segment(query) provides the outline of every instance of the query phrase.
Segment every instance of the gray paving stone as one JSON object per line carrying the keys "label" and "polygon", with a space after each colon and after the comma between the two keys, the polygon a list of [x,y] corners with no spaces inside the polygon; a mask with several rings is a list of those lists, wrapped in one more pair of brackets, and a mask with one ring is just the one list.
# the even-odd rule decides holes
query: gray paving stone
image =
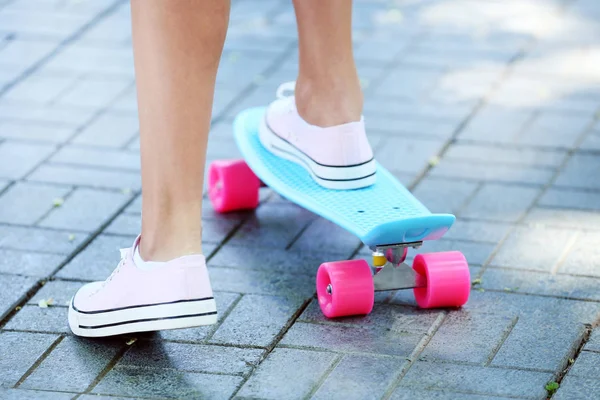
{"label": "gray paving stone", "polygon": [[413,261],[415,254],[456,250],[462,252],[468,262],[469,266],[482,265],[486,263],[490,257],[496,245],[489,243],[480,243],[468,241],[440,239],[442,240],[430,241],[424,242],[424,244],[416,251],[409,250],[407,261]]}
{"label": "gray paving stone", "polygon": [[0,397],[4,400],[70,400],[73,398],[73,394],[71,393],[49,392],[33,390],[15,389],[6,389],[0,388]]}
{"label": "gray paving stone", "polygon": [[72,297],[82,285],[82,282],[54,280],[52,281],[47,281],[42,287],[27,303],[31,305],[38,305],[39,301],[51,299],[53,300],[52,306],[61,307],[67,307],[69,304]]}
{"label": "gray paving stone", "polygon": [[[600,305],[596,302],[570,300],[558,298],[524,295],[516,293],[483,291],[471,291],[469,302],[462,308],[470,312],[499,313],[504,314],[508,313],[519,315],[519,318],[538,318],[534,322],[539,323],[540,319],[544,324],[554,321],[571,324],[570,330],[577,331],[580,324],[590,324],[594,322],[594,318],[600,311]],[[550,314],[553,319],[547,319]]]}
{"label": "gray paving stone", "polygon": [[408,357],[424,335],[403,329],[395,330],[380,326],[357,326],[322,324],[296,322],[286,333],[280,343],[283,345],[298,346],[309,349],[318,349],[344,353],[355,352],[390,355]]}
{"label": "gray paving stone", "polygon": [[58,39],[64,38],[72,32],[80,29],[89,17],[78,15],[66,15],[54,13],[48,13],[32,12],[32,10],[16,10],[12,11],[4,11],[0,17],[0,25],[5,30],[24,35],[40,36]]}
{"label": "gray paving stone", "polygon": [[388,137],[383,142],[375,153],[376,160],[388,169],[400,172],[417,173],[423,170],[431,159],[439,154],[444,145],[444,141],[439,139],[431,140],[422,140],[406,137],[397,138]]}
{"label": "gray paving stone", "polygon": [[77,107],[101,108],[107,106],[128,88],[133,82],[130,78],[124,79],[115,78],[105,79],[98,77],[90,77],[80,80],[67,90],[62,93],[56,100],[57,104],[66,106]]}
{"label": "gray paving stone", "polygon": [[263,355],[263,350],[253,349],[245,349],[232,347],[191,344],[172,343],[157,341],[139,341],[131,348],[119,362],[117,366],[124,366],[144,368],[166,368],[189,372],[198,372],[237,375],[246,375],[257,366]]}
{"label": "gray paving stone", "polygon": [[121,148],[131,141],[139,131],[139,124],[137,118],[132,115],[121,113],[105,113],[95,120],[89,125],[78,135],[73,139],[72,143],[108,147]]}
{"label": "gray paving stone", "polygon": [[239,398],[287,399],[303,399],[310,395],[312,391],[333,364],[336,358],[335,354],[302,350],[277,348],[271,352],[265,361],[259,366],[257,370],[244,385],[238,393]]}
{"label": "gray paving stone", "polygon": [[32,103],[28,103],[27,107],[23,107],[23,102],[18,102],[10,101],[6,99],[0,99],[0,118],[11,121],[32,122],[46,124],[46,123],[75,128],[88,121],[97,110],[91,109],[81,109],[53,104],[49,105],[43,105]]}
{"label": "gray paving stone", "polygon": [[69,254],[73,251],[87,238],[87,234],[79,233],[74,234],[68,231],[50,230],[0,225],[0,248],[38,252],[50,252],[60,254]]}
{"label": "gray paving stone", "polygon": [[444,238],[451,240],[462,240],[479,242],[496,243],[500,242],[506,235],[512,227],[511,225],[503,223],[477,221],[475,220],[467,220],[457,219],[449,231],[445,234]]}
{"label": "gray paving stone", "polygon": [[61,207],[56,208],[47,215],[39,224],[40,226],[61,229],[68,229],[92,232],[96,230],[111,217],[129,200],[130,196],[122,193],[87,189],[76,189],[65,201]]}
{"label": "gray paving stone", "polygon": [[306,274],[314,277],[320,264],[328,260],[343,259],[343,256],[332,254],[314,254],[310,252],[289,250],[269,249],[235,246],[236,245],[225,244],[208,262],[209,267],[226,267],[244,269],[248,269],[295,274]]}
{"label": "gray paving stone", "polygon": [[392,118],[396,118],[400,117],[404,120],[432,120],[445,121],[446,123],[456,125],[470,114],[475,103],[456,103],[444,104],[431,99],[410,99],[386,98],[378,96],[367,95],[365,99],[364,110],[366,115],[384,115]]}
{"label": "gray paving stone", "polygon": [[440,310],[417,310],[413,307],[384,304],[378,303],[369,315],[363,316],[356,316],[333,319],[329,319],[322,314],[317,299],[313,300],[297,320],[301,322],[308,322],[314,324],[319,324],[330,325],[336,328],[344,326],[352,328],[361,328],[372,329],[376,331],[381,329],[387,332],[391,335],[396,334],[401,336],[405,333],[415,333],[424,334],[431,326],[440,315]]}
{"label": "gray paving stone", "polygon": [[9,90],[5,96],[9,100],[23,102],[29,102],[45,104],[50,102],[57,98],[62,93],[74,84],[76,79],[72,76],[33,75],[29,77]]}
{"label": "gray paving stone", "polygon": [[54,145],[46,144],[29,143],[6,141],[0,144],[0,159],[2,162],[0,165],[0,177],[11,179],[20,179],[33,169],[53,152],[55,148]]}
{"label": "gray paving stone", "polygon": [[32,181],[63,184],[97,188],[103,188],[123,190],[139,190],[141,187],[141,181],[139,173],[133,172],[107,170],[85,167],[65,166],[46,164],[39,168],[27,178]]}
{"label": "gray paving stone", "polygon": [[116,367],[109,372],[92,391],[92,393],[112,395],[119,395],[136,397],[141,396],[149,398],[161,398],[194,399],[203,398],[219,400],[224,399],[229,399],[240,384],[243,378],[235,376],[193,373],[164,369],[155,369],[151,370],[143,368],[127,367]]}
{"label": "gray paving stone", "polygon": [[222,219],[224,220],[204,220],[202,223],[202,241],[208,243],[212,243],[219,244],[223,242],[232,232],[239,224],[237,221]]}
{"label": "gray paving stone", "polygon": [[34,288],[37,283],[36,279],[27,277],[8,275],[1,274],[0,277],[0,321],[10,312],[11,312],[16,305],[22,301],[30,290]]}
{"label": "gray paving stone", "polygon": [[292,242],[304,227],[308,225],[312,220],[316,218],[313,214],[295,205],[279,204],[273,205],[267,204],[260,206],[250,218],[236,233],[231,239],[231,243],[251,247],[255,246],[284,249]]}
{"label": "gray paving stone", "polygon": [[512,231],[495,256],[491,261],[491,265],[495,266],[517,268],[547,272],[551,272],[556,266],[571,240],[574,238],[574,233],[568,230],[551,228],[525,227],[520,227]]}
{"label": "gray paving stone", "polygon": [[589,339],[585,346],[585,350],[600,352],[600,331],[599,329],[595,329],[591,334]]}
{"label": "gray paving stone", "polygon": [[420,182],[412,192],[431,212],[446,213],[457,213],[471,196],[474,194],[478,186],[478,183],[459,180],[441,179],[428,177]]}
{"label": "gray paving stone", "polygon": [[0,222],[27,225],[31,225],[35,223],[46,214],[54,207],[54,200],[61,199],[71,191],[69,187],[30,183],[26,182],[18,182],[7,190],[0,198]]}
{"label": "gray paving stone", "polygon": [[575,275],[583,275],[600,277],[600,272],[597,267],[600,259],[600,250],[595,244],[600,237],[600,234],[593,232],[585,232],[578,235],[574,244],[566,256],[565,260],[559,268],[558,271],[562,273],[567,273]]}
{"label": "gray paving stone", "polygon": [[[196,328],[169,330],[162,331],[158,333],[163,340],[173,340],[189,342],[204,342],[218,328],[218,324],[214,325],[197,327]],[[217,315],[219,323],[228,315],[233,306],[234,303],[239,299],[240,295],[235,293],[219,292],[214,292],[214,295],[217,306],[218,313]]]}
{"label": "gray paving stone", "polygon": [[600,300],[600,294],[597,290],[600,284],[599,278],[585,277],[576,277],[562,274],[558,275],[553,275],[545,273],[516,270],[489,268],[483,273],[481,286],[485,289],[502,290],[513,292],[570,298],[584,300]]}
{"label": "gray paving stone", "polygon": [[598,173],[600,170],[600,162],[596,155],[590,154],[575,153],[569,160],[558,176],[555,183],[556,186],[581,188],[590,189],[600,189],[600,184],[597,179]]}
{"label": "gray paving stone", "polygon": [[575,145],[587,126],[592,122],[590,116],[583,116],[565,113],[559,113],[555,111],[549,111],[540,113],[527,128],[522,135],[518,137],[520,143],[536,146],[548,146],[566,148],[571,148]]}
{"label": "gray paving stone", "polygon": [[43,70],[51,72],[66,73],[73,75],[80,73],[97,73],[105,76],[108,75],[116,77],[133,77],[133,54],[129,48],[119,48],[115,46],[109,47],[93,46],[85,47],[77,45],[70,46],[45,64]]}
{"label": "gray paving stone", "polygon": [[[420,116],[408,115],[386,115],[371,113],[366,120],[366,124],[369,140],[372,146],[379,148],[379,143],[373,141],[376,133],[380,134],[381,139],[381,147],[389,146],[405,140],[412,144],[427,145],[421,151],[427,155],[426,148],[432,146],[432,143],[421,143],[427,141],[449,139],[456,129],[458,122],[453,119],[442,119],[424,118]],[[413,136],[423,140],[416,141],[410,137]],[[390,136],[390,141],[383,140]],[[439,149],[432,148],[434,151]]]}
{"label": "gray paving stone", "polygon": [[343,357],[316,392],[311,399],[356,399],[379,398],[384,395],[388,387],[398,376],[403,367],[407,363],[406,359],[376,356],[352,355],[348,354]]}
{"label": "gray paving stone", "polygon": [[450,364],[437,364],[425,362],[416,362],[401,381],[400,386],[423,389],[445,390],[485,395],[509,396],[535,399],[544,398],[546,394],[545,385],[552,377],[551,373],[481,367],[477,366]]}
{"label": "gray paving stone", "polygon": [[568,374],[561,383],[560,387],[552,399],[559,400],[576,400],[589,398],[591,393],[598,393],[600,390],[600,380],[596,378],[594,379],[584,378],[573,376]]}
{"label": "gray paving stone", "polygon": [[[58,338],[58,335],[53,335],[34,333],[12,332],[0,332],[0,372],[0,385],[5,386],[14,386],[17,382],[28,370]],[[18,357],[13,357],[14,354],[18,354]]]}
{"label": "gray paving stone", "polygon": [[46,277],[52,273],[63,261],[65,257],[61,255],[39,253],[35,253],[28,251],[20,251],[0,249],[0,273],[14,274],[37,277]]}
{"label": "gray paving stone", "polygon": [[441,72],[433,69],[417,68],[399,68],[394,70],[390,73],[379,83],[375,89],[375,93],[379,95],[400,98],[418,98],[423,96],[430,92],[441,77]]}
{"label": "gray paving stone", "polygon": [[65,337],[58,345],[23,383],[20,387],[32,389],[37,389],[80,392],[85,391],[96,378],[107,366],[125,344],[124,341],[105,340],[94,341],[73,337]]}
{"label": "gray paving stone", "polygon": [[274,341],[291,318],[304,302],[300,299],[291,299],[283,297],[258,295],[244,295],[222,324],[212,336],[209,342],[239,345],[247,345],[267,347]]}
{"label": "gray paving stone", "polygon": [[331,222],[322,218],[318,218],[311,223],[306,230],[303,231],[301,235],[293,244],[291,249],[296,251],[315,254],[324,253],[334,253],[350,257],[353,253],[361,244],[360,240],[346,230]]}
{"label": "gray paving stone", "polygon": [[540,189],[528,187],[515,186],[492,184],[485,184],[467,205],[464,211],[459,216],[480,219],[513,222],[519,220],[533,203]]}
{"label": "gray paving stone", "polygon": [[449,314],[429,342],[420,357],[425,360],[437,360],[471,362],[472,363],[483,364],[489,361],[510,331],[515,321],[515,317],[510,315],[481,314],[458,311]]}
{"label": "gray paving stone", "polygon": [[591,132],[587,134],[585,138],[582,142],[579,147],[580,149],[596,151],[600,151],[600,132],[596,130]]}
{"label": "gray paving stone", "polygon": [[10,182],[7,180],[0,180],[0,193],[8,186]]}
{"label": "gray paving stone", "polygon": [[77,399],[82,400],[126,400],[133,399],[136,397],[111,396],[113,395],[108,396],[104,396],[95,394],[91,394],[87,395],[83,395]]}
{"label": "gray paving stone", "polygon": [[466,160],[488,164],[506,164],[524,166],[523,165],[553,168],[560,167],[566,156],[566,151],[556,150],[534,149],[519,147],[504,147],[465,143],[460,142],[449,147],[444,155],[444,159],[455,160]]}
{"label": "gray paving stone", "polygon": [[593,212],[580,210],[549,208],[534,207],[528,214],[525,219],[525,222],[537,225],[545,226],[566,227],[578,229],[582,229],[597,230],[600,223],[600,217],[597,212]]}
{"label": "gray paving stone", "polygon": [[504,397],[492,396],[461,393],[413,388],[403,387],[401,386],[394,392],[390,398],[392,400],[453,400],[457,398],[468,400],[507,400],[510,398]]}
{"label": "gray paving stone", "polygon": [[11,139],[17,139],[21,140],[25,139],[39,141],[58,143],[66,141],[74,132],[72,128],[35,123],[26,123],[15,121],[0,121],[0,137]]}
{"label": "gray paving stone", "polygon": [[37,306],[26,305],[14,316],[11,318],[4,328],[10,330],[27,331],[49,333],[58,333],[65,334],[70,333],[67,316],[68,312],[67,307],[55,307],[41,308]]}
{"label": "gray paving stone", "polygon": [[141,215],[125,214],[120,214],[107,226],[103,232],[106,233],[118,235],[124,235],[137,236],[141,231]]}
{"label": "gray paving stone", "polygon": [[[584,332],[585,326],[571,321],[565,316],[554,321],[543,315],[536,315],[532,317],[521,317],[492,361],[491,365],[512,368],[528,368],[541,370],[556,371],[561,368],[576,349]],[[536,346],[532,342],[532,337],[535,337]]]}
{"label": "gray paving stone", "polygon": [[290,298],[297,298],[304,299],[313,295],[315,291],[315,280],[314,276],[296,274],[278,273],[272,273],[265,271],[233,269],[234,268],[213,268],[208,270],[212,284],[213,290],[253,294],[267,294],[278,295]]}
{"label": "gray paving stone", "polygon": [[452,160],[447,160],[443,159],[430,173],[431,177],[462,179],[485,182],[517,183],[535,185],[543,185],[549,182],[554,175],[553,169],[526,166],[522,166],[498,164],[477,164],[472,161]]}
{"label": "gray paving stone", "polygon": [[587,210],[600,211],[600,194],[595,192],[550,187],[538,201],[538,205],[551,208],[565,208]]}
{"label": "gray paving stone", "polygon": [[593,379],[600,380],[600,353],[586,351],[582,351],[577,358],[576,362],[569,371],[568,374],[570,376],[574,376]]}
{"label": "gray paving stone", "polygon": [[57,277],[61,278],[82,280],[86,281],[103,280],[107,278],[117,266],[120,260],[119,249],[131,247],[135,237],[100,235],[57,273]]}
{"label": "gray paving stone", "polygon": [[503,143],[514,143],[518,137],[527,122],[531,120],[532,116],[530,111],[511,108],[506,108],[493,105],[487,105],[481,109],[477,113],[469,122],[458,136],[462,139],[474,140],[480,142]]}
{"label": "gray paving stone", "polygon": [[16,66],[20,68],[25,68],[30,66],[49,53],[56,47],[56,44],[51,41],[20,40],[18,37],[6,42],[6,46],[3,46],[0,52],[1,59],[0,61],[0,65],[5,66]]}
{"label": "gray paving stone", "polygon": [[127,151],[107,149],[98,149],[80,146],[69,145],[60,149],[55,155],[51,157],[50,161],[54,163],[77,165],[100,167],[104,167],[114,169],[124,169],[134,171],[140,171],[140,158],[139,154],[133,152]]}

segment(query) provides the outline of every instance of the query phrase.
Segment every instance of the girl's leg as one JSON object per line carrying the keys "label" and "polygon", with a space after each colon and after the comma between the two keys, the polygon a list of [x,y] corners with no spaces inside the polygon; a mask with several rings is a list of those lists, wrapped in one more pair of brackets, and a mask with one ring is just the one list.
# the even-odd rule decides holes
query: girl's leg
{"label": "girl's leg", "polygon": [[363,99],[352,51],[352,0],[294,0],[299,37],[299,74],[296,84],[295,97],[299,115],[311,124],[324,127],[360,120],[363,106]]}
{"label": "girl's leg", "polygon": [[187,254],[201,253],[201,209],[205,161],[216,74],[227,30],[230,3],[225,0],[132,0],[133,39],[140,125],[143,203],[142,208],[142,239],[140,253],[144,260],[163,261]]}
{"label": "girl's leg", "polygon": [[183,328],[217,323],[217,311],[201,246],[201,217],[204,168],[215,80],[228,22],[229,2],[225,0],[132,0],[133,37],[140,123],[143,201],[142,208],[142,234],[127,253],[107,281],[85,284],[75,295],[69,307],[69,325],[76,335],[97,337],[143,331]]}

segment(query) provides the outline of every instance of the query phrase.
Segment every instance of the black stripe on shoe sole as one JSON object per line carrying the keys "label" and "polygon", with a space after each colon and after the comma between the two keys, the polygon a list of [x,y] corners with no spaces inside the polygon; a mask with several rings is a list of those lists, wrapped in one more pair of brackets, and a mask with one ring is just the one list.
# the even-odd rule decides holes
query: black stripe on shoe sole
{"label": "black stripe on shoe sole", "polygon": [[151,322],[156,321],[176,319],[185,318],[199,317],[203,316],[216,315],[217,311],[198,314],[183,315],[166,317],[158,318],[152,318],[135,320],[125,321],[114,323],[101,325],[91,326],[87,326],[79,325],[78,327],[81,329],[89,329],[91,330],[118,326],[137,323],[144,322]]}
{"label": "black stripe on shoe sole", "polygon": [[[314,176],[321,180],[328,181],[335,181],[344,182],[357,181],[365,179],[373,176],[377,173],[375,172],[368,175],[362,176],[357,178],[339,179],[326,178],[318,175],[316,173],[306,161],[300,157],[293,153],[287,150],[281,148],[275,145],[271,144],[271,147],[281,152],[288,154],[303,163],[311,172]],[[338,166],[335,168],[351,168],[356,166]],[[328,165],[324,167],[329,167]],[[371,160],[367,162],[371,162]]]}
{"label": "black stripe on shoe sole", "polygon": [[138,308],[157,306],[175,304],[179,303],[198,302],[206,301],[215,299],[212,297],[206,297],[206,298],[179,300],[169,302],[151,304],[137,305],[130,306],[111,309],[100,310],[92,311],[82,311],[77,308],[74,304],[74,297],[71,303],[73,310],[81,314],[96,314],[105,313]]}

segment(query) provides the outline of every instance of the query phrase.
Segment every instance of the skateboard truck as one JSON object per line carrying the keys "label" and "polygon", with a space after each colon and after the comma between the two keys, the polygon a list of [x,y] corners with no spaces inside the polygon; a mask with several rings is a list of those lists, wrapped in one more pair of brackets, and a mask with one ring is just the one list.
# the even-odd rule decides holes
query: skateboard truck
{"label": "skateboard truck", "polygon": [[413,242],[407,243],[379,246],[372,248],[373,253],[373,265],[371,269],[374,275],[373,280],[375,291],[383,291],[415,288],[427,286],[424,279],[419,279],[420,275],[405,262],[407,252],[409,247],[416,249],[422,245],[422,242]]}

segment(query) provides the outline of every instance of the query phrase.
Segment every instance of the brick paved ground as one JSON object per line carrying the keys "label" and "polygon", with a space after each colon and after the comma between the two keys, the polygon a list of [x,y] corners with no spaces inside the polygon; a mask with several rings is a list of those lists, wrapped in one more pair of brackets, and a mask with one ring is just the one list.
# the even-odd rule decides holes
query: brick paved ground
{"label": "brick paved ground", "polygon": [[[444,239],[424,246],[425,250],[461,249],[470,261],[475,282],[470,302],[461,310],[424,311],[416,309],[410,292],[380,294],[371,316],[327,322],[314,301],[314,274],[321,261],[369,256],[353,236],[266,191],[257,212],[218,216],[206,205],[204,224],[211,276],[221,314],[220,322],[212,327],[137,336],[134,344],[127,338],[82,341],[68,333],[66,301],[83,282],[105,278],[117,264],[119,247],[128,246],[139,229],[140,210],[137,124],[128,3],[120,0],[0,0],[0,399],[231,398],[300,399],[457,399],[546,398],[548,381],[560,382],[555,399],[590,399],[600,391],[600,322],[600,129],[597,122],[600,103],[600,4],[595,0],[454,0],[356,1],[355,24],[356,55],[365,89],[368,131],[378,157],[434,211],[454,212],[459,220]],[[231,133],[231,120],[242,108],[269,103],[279,82],[295,78],[296,40],[291,2],[285,0],[234,0],[230,30],[218,78],[209,159],[237,156]],[[50,308],[39,308],[39,300],[54,299]]]}

